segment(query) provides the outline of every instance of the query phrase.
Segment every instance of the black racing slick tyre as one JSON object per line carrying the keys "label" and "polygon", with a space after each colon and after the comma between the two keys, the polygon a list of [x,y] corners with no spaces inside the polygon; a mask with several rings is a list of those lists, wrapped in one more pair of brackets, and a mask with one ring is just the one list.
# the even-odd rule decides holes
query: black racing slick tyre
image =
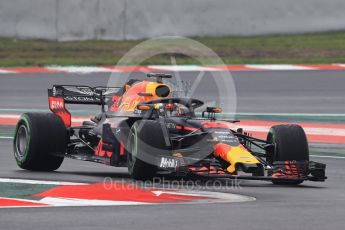
{"label": "black racing slick tyre", "polygon": [[[309,151],[307,138],[305,133],[302,127],[298,125],[278,125],[271,127],[267,137],[267,142],[275,144],[275,149],[267,153],[268,154],[267,161],[271,164],[275,161],[309,161]],[[301,184],[304,180],[288,181],[281,180],[271,181],[275,184],[284,185],[296,185]]]}
{"label": "black racing slick tyre", "polygon": [[67,139],[67,133],[66,128],[62,120],[57,115],[50,113],[24,113],[19,120],[16,127],[13,145],[14,149],[14,156],[18,166],[23,169],[34,171],[54,171],[60,167],[64,159],[64,158],[57,155],[66,153]]}
{"label": "black racing slick tyre", "polygon": [[158,169],[156,163],[157,159],[157,155],[165,155],[169,150],[169,144],[167,145],[161,124],[157,121],[149,120],[142,120],[134,123],[130,130],[126,147],[128,154],[127,161],[128,167],[128,171],[130,175],[133,179],[140,180],[149,180],[153,179],[156,175]]}

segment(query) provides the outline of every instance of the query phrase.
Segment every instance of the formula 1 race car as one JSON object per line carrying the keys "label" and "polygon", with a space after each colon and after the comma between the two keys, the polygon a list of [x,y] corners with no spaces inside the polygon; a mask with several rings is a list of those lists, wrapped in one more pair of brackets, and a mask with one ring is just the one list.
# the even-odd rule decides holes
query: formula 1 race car
{"label": "formula 1 race car", "polygon": [[[207,178],[230,178],[272,181],[276,184],[299,184],[306,180],[325,181],[325,164],[310,161],[307,139],[303,129],[297,125],[278,125],[271,128],[265,140],[255,138],[241,129],[232,129],[234,123],[239,121],[217,119],[217,114],[223,111],[218,107],[206,107],[199,113],[195,112],[205,104],[197,99],[172,97],[172,89],[162,80],[173,77],[167,74],[151,73],[146,80],[130,80],[121,87],[96,87],[65,85],[56,85],[48,90],[50,113],[24,113],[20,118],[16,127],[14,142],[14,155],[19,168],[35,171],[52,171],[59,168],[65,157],[82,160],[96,162],[118,167],[127,167],[131,177],[140,180],[152,179],[153,177],[170,175],[179,177],[192,176]],[[102,112],[89,120],[83,122],[81,126],[72,126],[71,115],[65,106],[67,104],[93,104],[101,106]]]}

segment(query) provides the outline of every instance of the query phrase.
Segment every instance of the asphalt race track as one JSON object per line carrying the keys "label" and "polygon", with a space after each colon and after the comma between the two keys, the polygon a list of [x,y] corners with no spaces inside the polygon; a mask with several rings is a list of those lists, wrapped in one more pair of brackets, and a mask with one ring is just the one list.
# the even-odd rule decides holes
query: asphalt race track
{"label": "asphalt race track", "polygon": [[[240,230],[255,229],[344,229],[345,223],[345,172],[344,167],[345,159],[339,158],[317,158],[311,160],[327,163],[327,175],[329,179],[324,183],[306,182],[299,187],[275,186],[267,182],[241,181],[239,187],[233,188],[214,188],[218,191],[245,195],[256,197],[256,201],[243,203],[221,204],[171,204],[139,206],[81,207],[34,208],[0,209],[0,229],[34,229],[39,230],[52,229],[175,229],[236,229]],[[232,73],[236,87],[238,104],[237,111],[245,113],[323,113],[340,114],[345,113],[345,71],[268,71],[266,72],[238,72]],[[101,73],[94,74],[4,74],[0,75],[0,108],[17,109],[47,109],[47,100],[46,89],[54,84],[67,84],[102,85],[107,83],[109,74]],[[97,164],[66,159],[61,167],[57,172],[51,173],[29,172],[18,169],[12,156],[12,139],[0,139],[0,178],[16,178],[81,182],[95,182],[102,181],[106,176],[118,180],[129,180],[125,168],[114,168]],[[211,98],[213,93],[208,90],[208,85],[199,85],[206,96]],[[192,80],[196,73],[189,72],[184,75]]]}

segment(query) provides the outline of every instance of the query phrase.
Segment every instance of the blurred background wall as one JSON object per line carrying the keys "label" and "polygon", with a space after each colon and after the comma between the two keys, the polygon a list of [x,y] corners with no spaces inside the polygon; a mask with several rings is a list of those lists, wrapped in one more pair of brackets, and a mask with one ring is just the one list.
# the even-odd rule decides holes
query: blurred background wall
{"label": "blurred background wall", "polygon": [[345,0],[339,0],[0,0],[0,37],[44,39],[63,41],[69,40],[106,39],[116,40],[145,38],[168,35],[189,36],[257,35],[262,34],[285,34],[345,30]]}

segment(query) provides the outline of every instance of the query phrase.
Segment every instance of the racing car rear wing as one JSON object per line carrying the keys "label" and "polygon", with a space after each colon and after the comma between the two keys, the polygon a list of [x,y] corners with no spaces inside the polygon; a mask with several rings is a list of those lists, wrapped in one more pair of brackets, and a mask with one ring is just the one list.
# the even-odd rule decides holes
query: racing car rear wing
{"label": "racing car rear wing", "polygon": [[71,126],[71,116],[70,112],[66,109],[65,104],[81,104],[102,105],[102,111],[104,111],[105,98],[110,97],[117,94],[121,89],[121,87],[95,87],[72,85],[55,85],[50,89],[48,91],[49,109],[55,114],[61,117],[66,126],[69,127]]}

